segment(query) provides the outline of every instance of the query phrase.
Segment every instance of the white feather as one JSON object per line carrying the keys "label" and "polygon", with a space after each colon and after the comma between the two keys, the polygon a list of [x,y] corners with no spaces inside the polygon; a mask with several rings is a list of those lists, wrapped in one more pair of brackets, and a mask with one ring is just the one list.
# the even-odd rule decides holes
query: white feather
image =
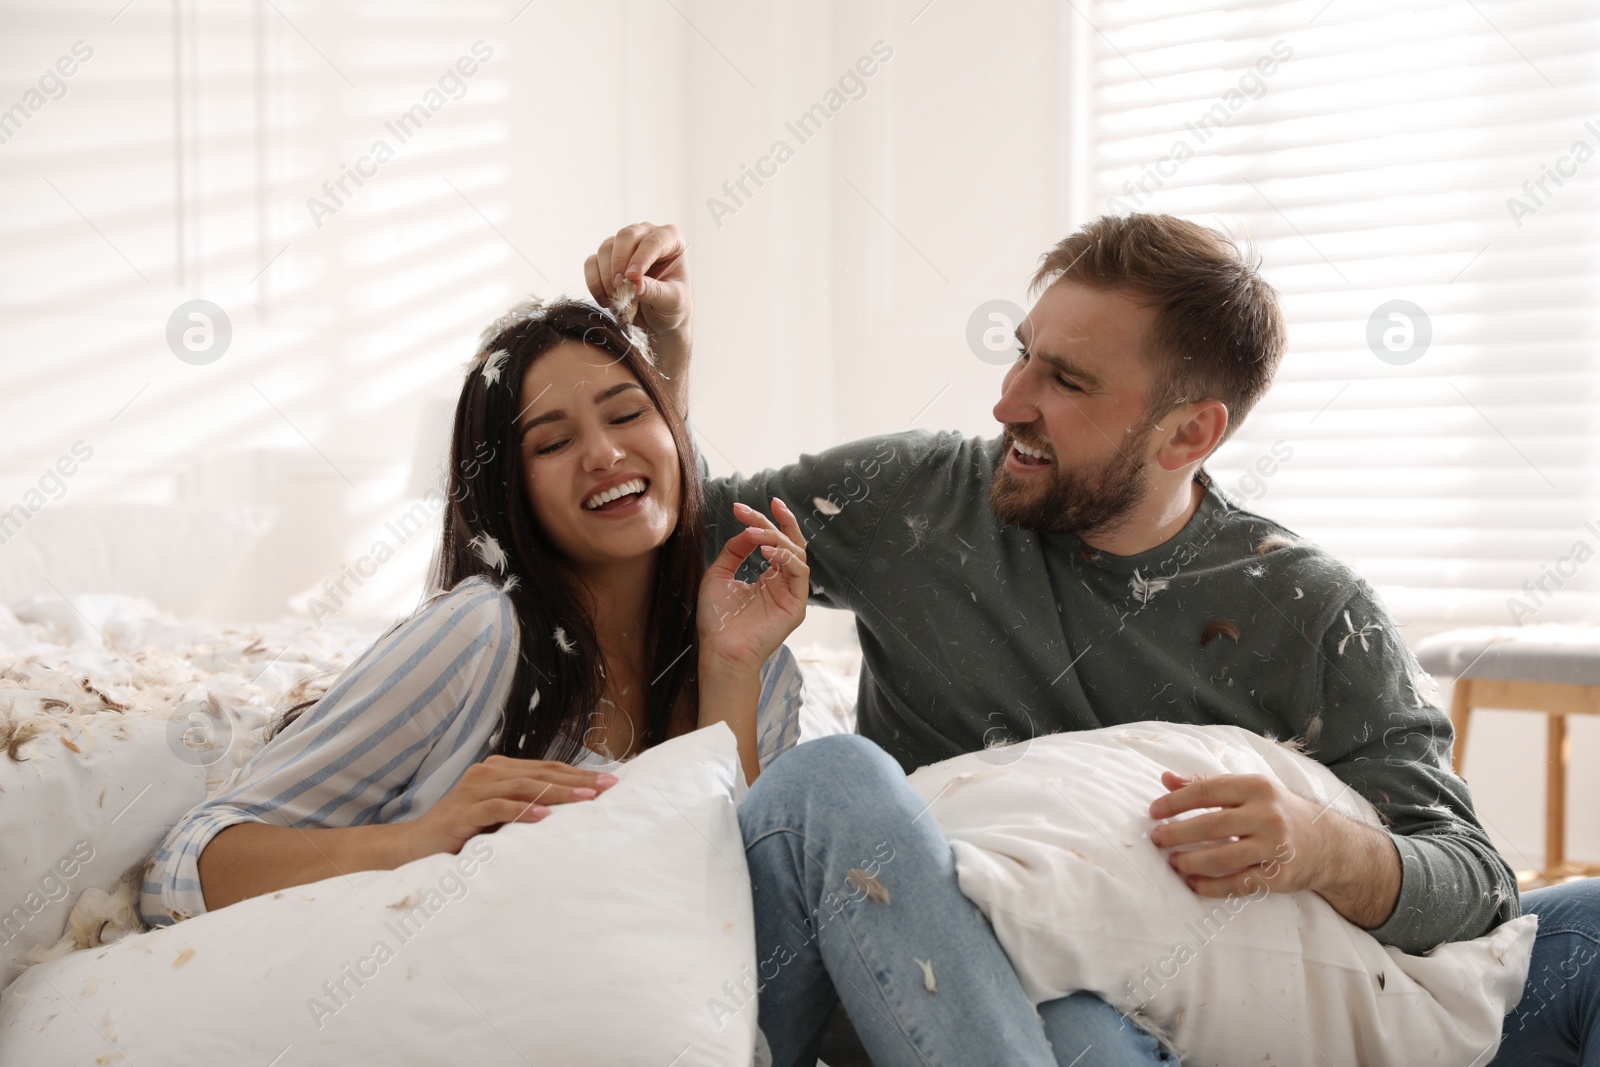
{"label": "white feather", "polygon": [[617,288],[612,300],[612,311],[620,323],[625,326],[632,326],[636,315],[638,291],[634,283],[625,278]]}
{"label": "white feather", "polygon": [[1348,632],[1342,636],[1337,646],[1337,653],[1342,657],[1347,645],[1353,640],[1357,640],[1364,651],[1370,651],[1370,645],[1367,638],[1367,634],[1381,631],[1381,627],[1375,623],[1366,623],[1358,629],[1354,626],[1348,608],[1342,613]]}
{"label": "white feather", "polygon": [[559,648],[565,653],[570,654],[575,654],[576,650],[576,644],[568,636],[563,627],[558,626],[554,632],[554,639]]}
{"label": "white feather", "polygon": [[493,384],[500,380],[500,373],[510,355],[508,351],[501,349],[490,354],[484,362],[481,371],[486,383]]}
{"label": "white feather", "polygon": [[913,958],[914,962],[918,964],[923,973],[925,989],[932,994],[937,994],[937,986],[931,962]]}
{"label": "white feather", "polygon": [[1143,578],[1136,568],[1129,583],[1133,596],[1143,605],[1147,605],[1154,596],[1169,587],[1171,580],[1163,578]]}
{"label": "white feather", "polygon": [[476,551],[485,564],[503,573],[506,569],[507,557],[494,537],[485,533],[473,537],[469,543]]}
{"label": "white feather", "polygon": [[834,516],[840,514],[842,510],[842,506],[823,496],[817,496],[812,498],[812,504],[817,511],[826,516]]}
{"label": "white feather", "polygon": [[489,354],[495,341],[509,328],[533,318],[544,308],[544,302],[538,297],[531,294],[488,325],[481,333],[475,360],[481,360]]}
{"label": "white feather", "polygon": [[654,354],[649,342],[648,334],[637,325],[627,325],[624,330],[630,345],[639,351],[646,361],[653,366],[657,363]]}

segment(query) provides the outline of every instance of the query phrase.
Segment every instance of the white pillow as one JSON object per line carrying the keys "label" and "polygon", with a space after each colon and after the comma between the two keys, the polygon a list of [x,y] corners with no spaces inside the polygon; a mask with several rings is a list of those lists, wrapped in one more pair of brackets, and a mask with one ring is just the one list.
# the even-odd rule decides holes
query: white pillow
{"label": "white pillow", "polygon": [[201,1067],[227,1063],[353,1066],[404,1063],[598,1063],[647,1067],[750,1067],[757,1036],[754,998],[729,998],[755,973],[754,929],[748,876],[735,806],[743,785],[732,732],[720,723],[650,749],[616,771],[621,781],[596,801],[560,806],[540,824],[514,823],[470,840],[459,855],[435,854],[391,871],[354,873],[264,896],[31,968],[0,997],[0,1067],[103,1062]]}
{"label": "white pillow", "polygon": [[1519,1000],[1529,965],[1537,918],[1524,916],[1477,940],[1443,945],[1424,958],[1383,946],[1311,891],[1211,900],[1192,893],[1149,837],[1149,804],[1165,792],[1159,774],[1274,774],[1289,790],[1371,825],[1380,825],[1375,810],[1320,764],[1284,746],[1236,727],[1143,723],[1130,726],[1056,735],[967,755],[919,769],[909,778],[953,843],[961,889],[987,916],[1035,1003],[1089,989],[1125,1012],[1140,1014],[1171,1039],[1188,1067],[1268,1062],[1284,1067],[1360,1064],[1373,1067],[1482,1063],[1498,1043],[1504,1015]]}
{"label": "white pillow", "polygon": [[[0,901],[6,909],[0,916],[0,990],[14,980],[29,960],[56,944],[81,893],[90,887],[110,891],[129,869],[142,862],[180,818],[206,797],[210,776],[231,771],[234,763],[222,753],[198,747],[191,758],[180,758],[188,750],[173,741],[187,726],[187,712],[171,722],[152,716],[107,712],[76,719],[32,719],[36,738],[18,746],[19,763],[0,753],[0,840],[4,840],[7,860],[0,868]],[[12,713],[7,705],[22,691],[0,686],[0,718]],[[212,739],[228,732],[210,731]]]}

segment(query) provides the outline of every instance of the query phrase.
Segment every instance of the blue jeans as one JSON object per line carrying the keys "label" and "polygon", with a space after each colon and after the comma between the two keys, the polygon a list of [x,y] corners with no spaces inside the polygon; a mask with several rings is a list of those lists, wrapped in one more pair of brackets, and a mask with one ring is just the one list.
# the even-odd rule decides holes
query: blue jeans
{"label": "blue jeans", "polygon": [[1527,983],[1521,1002],[1506,1018],[1501,1047],[1490,1067],[1600,1067],[1600,945],[1600,879],[1593,878],[1525,893],[1521,898],[1524,913],[1537,913],[1540,921]]}
{"label": "blue jeans", "polygon": [[828,1016],[841,1000],[875,1067],[928,1067],[985,1063],[1072,1067],[1177,1063],[1118,1011],[1093,995],[1079,994],[1040,1005],[1036,1013],[984,915],[960,892],[950,845],[895,761],[873,743],[857,735],[839,735],[809,741],[784,754],[763,772],[738,810],[754,892],[760,1024],[772,1051],[774,1067],[814,1067]]}

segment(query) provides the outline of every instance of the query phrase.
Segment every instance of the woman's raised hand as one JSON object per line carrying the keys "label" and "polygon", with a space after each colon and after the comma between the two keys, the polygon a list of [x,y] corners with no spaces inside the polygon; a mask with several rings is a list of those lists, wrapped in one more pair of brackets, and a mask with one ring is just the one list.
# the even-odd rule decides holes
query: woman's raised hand
{"label": "woman's raised hand", "polygon": [[407,852],[413,859],[439,852],[457,853],[473,836],[512,821],[537,822],[548,815],[552,805],[591,800],[616,782],[616,777],[552,761],[522,759],[495,754],[468,768],[461,778],[431,809],[417,819],[392,824],[407,831]]}
{"label": "woman's raised hand", "polygon": [[[782,501],[774,497],[772,505],[778,524],[745,504],[734,503],[734,514],[747,527],[729,540],[703,577],[699,593],[698,620],[702,660],[709,654],[721,664],[743,670],[757,670],[804,618],[810,589],[805,540],[795,515]],[[747,584],[734,576],[743,559],[758,548],[770,565],[756,581]]]}

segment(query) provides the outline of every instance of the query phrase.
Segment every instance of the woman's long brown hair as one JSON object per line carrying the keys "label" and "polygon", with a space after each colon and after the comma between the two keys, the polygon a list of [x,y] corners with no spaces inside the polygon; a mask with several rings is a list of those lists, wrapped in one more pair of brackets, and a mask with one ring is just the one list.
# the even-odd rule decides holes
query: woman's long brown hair
{"label": "woman's long brown hair", "polygon": [[[675,409],[661,374],[612,314],[586,303],[563,299],[505,326],[485,347],[500,370],[493,382],[476,362],[467,375],[455,409],[445,513],[433,587],[446,590],[479,575],[508,590],[518,624],[520,648],[495,750],[502,755],[572,762],[579,756],[588,726],[604,690],[604,668],[593,621],[580,594],[579,579],[539,522],[528,494],[518,430],[522,378],[536,361],[563,342],[576,341],[595,348],[631,371],[665,419],[676,446],[681,488],[677,525],[660,550],[647,617],[646,662],[648,688],[641,748],[656,745],[674,733],[674,713],[685,694],[690,712],[698,706],[697,596],[705,565],[705,491],[683,413]],[[505,555],[504,570],[487,562],[477,546],[491,537]],[[277,729],[291,721],[305,705],[291,709]],[[612,737],[609,747],[616,756],[625,748]]]}
{"label": "woman's long brown hair", "polygon": [[[452,439],[448,504],[435,584],[447,589],[478,573],[500,583],[511,574],[519,579],[510,594],[521,633],[520,652],[496,751],[504,755],[573,761],[578,755],[588,721],[604,690],[603,664],[593,622],[579,594],[577,577],[538,521],[526,488],[518,426],[522,379],[531,365],[561,343],[578,340],[628,367],[665,419],[676,445],[681,488],[677,525],[661,549],[647,617],[646,660],[648,688],[642,748],[668,738],[680,694],[686,690],[697,706],[698,637],[696,603],[704,568],[704,489],[683,415],[674,408],[659,372],[611,314],[585,302],[559,301],[508,327],[487,346],[507,353],[496,382],[470,372],[457,405]],[[484,534],[493,537],[507,557],[504,576],[488,565],[470,541]],[[559,627],[572,651],[564,651],[556,633]]]}

